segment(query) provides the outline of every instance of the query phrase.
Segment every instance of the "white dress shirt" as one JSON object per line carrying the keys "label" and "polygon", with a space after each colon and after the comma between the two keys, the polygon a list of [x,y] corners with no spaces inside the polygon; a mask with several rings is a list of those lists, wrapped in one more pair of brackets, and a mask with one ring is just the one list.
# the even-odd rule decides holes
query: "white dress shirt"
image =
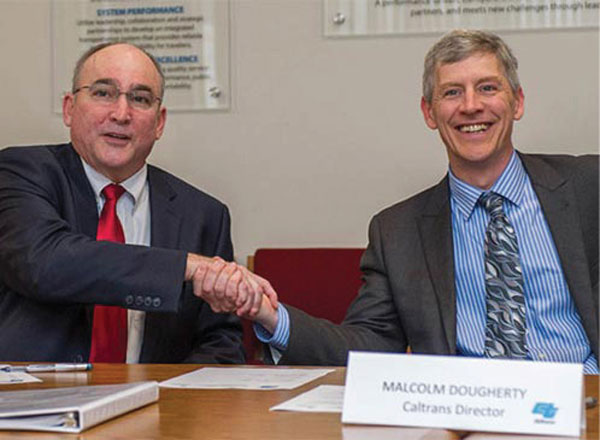
{"label": "white dress shirt", "polygon": [[[151,224],[149,194],[149,189],[147,179],[147,165],[144,165],[141,169],[125,181],[119,183],[126,191],[119,199],[117,203],[117,214],[123,228],[126,243],[131,244],[149,246],[151,238]],[[134,310],[128,310],[128,335],[126,363],[138,363],[140,355],[144,333],[145,312]],[[94,191],[99,216],[104,204],[104,198],[101,193],[104,186],[114,182],[98,172],[82,160],[83,166],[87,177]]]}

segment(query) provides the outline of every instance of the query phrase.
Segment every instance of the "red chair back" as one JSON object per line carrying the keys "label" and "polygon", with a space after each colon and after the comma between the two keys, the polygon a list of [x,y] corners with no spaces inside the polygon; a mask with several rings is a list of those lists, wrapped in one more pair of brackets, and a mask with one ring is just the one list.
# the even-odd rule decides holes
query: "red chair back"
{"label": "red chair back", "polygon": [[[257,250],[254,257],[253,269],[255,273],[268,280],[277,292],[280,301],[298,308],[316,317],[324,318],[339,324],[343,319],[348,307],[357,294],[362,282],[359,264],[364,248],[266,248]],[[249,363],[253,363],[258,343],[249,324],[245,323],[245,331],[244,342]]]}

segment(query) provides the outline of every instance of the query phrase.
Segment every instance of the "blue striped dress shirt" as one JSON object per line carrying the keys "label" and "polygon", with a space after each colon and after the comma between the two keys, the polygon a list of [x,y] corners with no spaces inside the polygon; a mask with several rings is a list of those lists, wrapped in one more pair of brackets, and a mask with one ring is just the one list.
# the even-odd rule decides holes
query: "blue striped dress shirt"
{"label": "blue striped dress shirt", "polygon": [[[505,197],[504,210],[516,232],[524,281],[527,326],[526,339],[529,360],[583,363],[585,374],[598,374],[598,363],[592,352],[567,284],[552,237],[533,187],[518,155],[514,152],[508,165],[490,190]],[[454,253],[457,321],[457,350],[460,355],[482,357],[484,352],[486,317],[484,260],[483,244],[489,217],[484,208],[477,202],[483,191],[456,178],[450,170],[449,175]]]}

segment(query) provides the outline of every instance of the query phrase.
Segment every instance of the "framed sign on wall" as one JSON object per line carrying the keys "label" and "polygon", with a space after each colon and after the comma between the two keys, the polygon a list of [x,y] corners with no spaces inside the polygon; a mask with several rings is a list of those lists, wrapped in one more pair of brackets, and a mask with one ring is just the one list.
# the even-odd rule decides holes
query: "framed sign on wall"
{"label": "framed sign on wall", "polygon": [[458,28],[499,30],[570,28],[599,28],[599,0],[324,0],[324,34],[329,37],[418,34],[422,33],[443,32]]}
{"label": "framed sign on wall", "polygon": [[70,81],[73,67],[81,54],[94,45],[105,42],[121,41],[133,43],[143,48],[153,55],[160,64],[165,76],[165,100],[170,110],[221,110],[229,108],[230,98],[229,63],[229,0],[224,0],[53,0],[51,13],[52,17],[53,103],[55,111],[60,111],[61,97],[71,86]]}

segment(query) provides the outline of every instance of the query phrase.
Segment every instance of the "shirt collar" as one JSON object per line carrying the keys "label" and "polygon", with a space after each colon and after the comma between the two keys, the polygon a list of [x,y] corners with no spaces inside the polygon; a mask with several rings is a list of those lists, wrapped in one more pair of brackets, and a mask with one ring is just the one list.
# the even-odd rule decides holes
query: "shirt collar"
{"label": "shirt collar", "polygon": [[[147,164],[144,164],[143,167],[127,179],[119,183],[133,199],[134,205],[139,199],[146,183],[147,177]],[[98,200],[102,199],[101,192],[105,186],[113,182],[105,176],[94,169],[81,158],[85,173],[93,189],[95,195]]]}
{"label": "shirt collar", "polygon": [[[489,190],[503,196],[508,201],[518,206],[521,202],[524,194],[523,189],[526,182],[527,176],[525,169],[519,157],[514,150],[506,167],[499,177]],[[467,219],[470,217],[482,193],[486,192],[461,180],[452,173],[451,169],[449,169],[449,182],[451,197],[455,207]]]}

